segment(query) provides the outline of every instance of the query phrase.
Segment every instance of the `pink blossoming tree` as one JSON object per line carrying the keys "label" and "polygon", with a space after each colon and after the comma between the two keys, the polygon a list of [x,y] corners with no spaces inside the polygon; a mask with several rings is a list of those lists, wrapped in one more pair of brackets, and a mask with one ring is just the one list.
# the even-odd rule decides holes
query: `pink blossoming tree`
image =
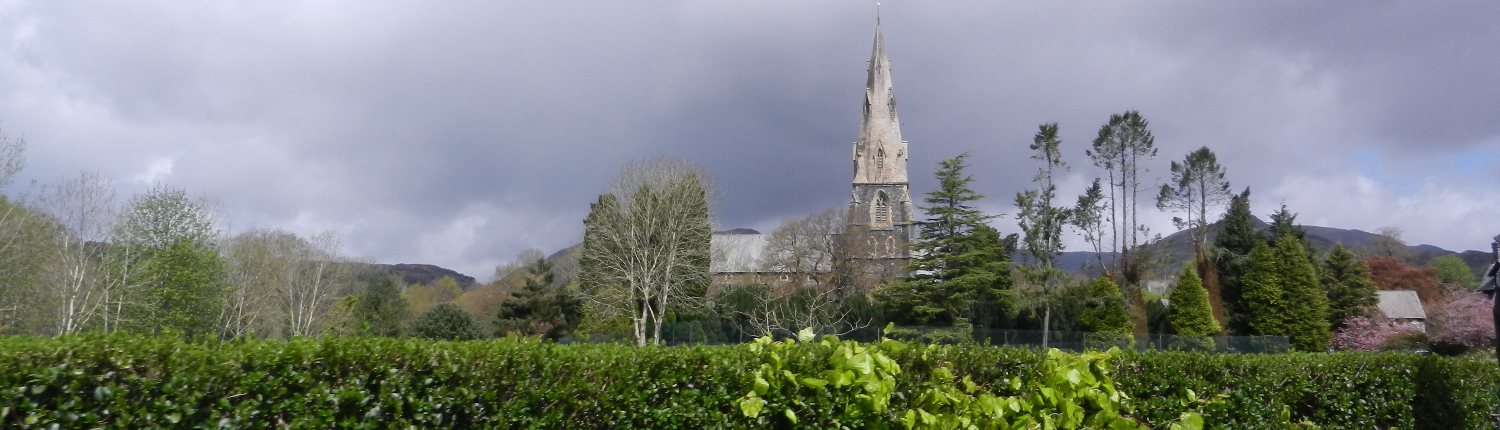
{"label": "pink blossoming tree", "polygon": [[1481,293],[1470,291],[1453,291],[1449,293],[1450,300],[1440,306],[1432,317],[1436,330],[1431,340],[1436,344],[1459,345],[1469,348],[1486,348],[1495,344],[1494,320],[1490,301]]}

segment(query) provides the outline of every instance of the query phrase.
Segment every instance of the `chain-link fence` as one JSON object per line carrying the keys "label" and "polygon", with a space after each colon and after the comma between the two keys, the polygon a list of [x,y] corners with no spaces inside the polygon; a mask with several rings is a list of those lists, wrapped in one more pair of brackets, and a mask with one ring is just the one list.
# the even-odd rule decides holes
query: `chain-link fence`
{"label": "chain-link fence", "polygon": [[[1165,334],[1115,334],[1065,331],[1051,331],[1046,334],[1045,346],[1067,351],[1100,350],[1112,347],[1141,350],[1197,351],[1221,353],[1283,353],[1290,350],[1288,338],[1283,336],[1181,336]],[[898,327],[885,335],[889,338],[933,344],[950,344],[971,343],[996,346],[1041,347],[1044,343],[1042,330],[968,329],[948,327],[918,327]],[[720,345],[746,343],[760,336],[730,321],[693,321],[663,324],[662,338],[665,345]],[[591,334],[585,338],[567,338],[561,342],[633,342],[634,336],[629,329],[611,332]],[[840,339],[867,342],[879,341],[881,334],[880,327],[863,327],[851,330],[835,330]],[[795,337],[793,333],[772,333],[777,339]]]}

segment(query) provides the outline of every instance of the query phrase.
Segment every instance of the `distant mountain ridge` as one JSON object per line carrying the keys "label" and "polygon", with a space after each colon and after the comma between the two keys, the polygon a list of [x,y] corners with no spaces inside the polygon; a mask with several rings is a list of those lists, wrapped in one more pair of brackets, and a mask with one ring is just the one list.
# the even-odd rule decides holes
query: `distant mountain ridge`
{"label": "distant mountain ridge", "polygon": [[476,279],[453,270],[430,264],[405,264],[351,263],[362,270],[366,277],[378,273],[390,273],[400,277],[405,285],[416,284],[431,285],[445,276],[452,277],[463,291],[467,291],[478,285]]}
{"label": "distant mountain ridge", "polygon": [[[1360,230],[1306,225],[1302,225],[1315,251],[1321,255],[1339,244],[1354,250],[1370,246],[1371,240],[1381,235]],[[1184,262],[1193,258],[1193,248],[1189,231],[1181,230],[1164,237],[1158,242],[1143,246],[1144,254],[1158,256],[1161,268],[1169,275],[1179,270]],[[1473,271],[1482,270],[1493,262],[1490,252],[1471,250],[1457,252],[1426,244],[1407,245],[1418,264],[1425,264],[1435,258],[1452,254],[1457,255],[1467,263]],[[1099,274],[1097,257],[1092,251],[1068,251],[1058,257],[1058,266],[1068,272],[1095,275]],[[1270,225],[1259,218],[1251,216],[1257,231],[1264,231]],[[1218,229],[1216,224],[1210,228],[1208,241],[1212,242],[1216,238]],[[1114,253],[1103,253],[1104,260],[1108,260]]]}

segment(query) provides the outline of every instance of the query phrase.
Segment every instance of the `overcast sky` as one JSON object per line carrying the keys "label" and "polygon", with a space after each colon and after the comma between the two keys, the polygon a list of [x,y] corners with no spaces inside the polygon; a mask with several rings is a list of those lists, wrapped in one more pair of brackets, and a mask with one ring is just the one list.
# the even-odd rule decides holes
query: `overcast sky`
{"label": "overcast sky", "polygon": [[[627,161],[658,155],[678,156],[704,165],[716,178],[715,228],[751,227],[769,232],[781,219],[846,204],[876,12],[874,1],[399,2],[323,1],[0,2],[0,125],[29,143],[27,168],[7,195],[23,195],[30,180],[45,183],[90,170],[111,178],[122,200],[160,181],[218,201],[230,233],[266,226],[308,235],[334,231],[349,254],[388,263],[433,263],[487,280],[493,266],[533,246],[549,253],[578,242],[587,208]],[[1284,202],[1303,224],[1363,229],[1401,227],[1408,242],[1484,251],[1500,224],[1500,2],[1306,1],[1208,2],[1103,2],[885,1],[881,14],[905,139],[910,141],[913,194],[931,191],[934,163],[969,150],[982,207],[993,214],[1014,213],[1013,198],[1037,169],[1026,148],[1040,123],[1059,122],[1068,172],[1060,190],[1068,200],[1100,173],[1082,152],[1109,115],[1135,108],[1150,121],[1160,152],[1146,177],[1158,183],[1168,177],[1168,163],[1205,144],[1217,153],[1235,189],[1252,188],[1253,212],[1263,218]],[[1141,215],[1156,231],[1167,232],[1171,216],[1151,208]],[[1018,231],[1010,217],[993,223],[1004,232]]]}

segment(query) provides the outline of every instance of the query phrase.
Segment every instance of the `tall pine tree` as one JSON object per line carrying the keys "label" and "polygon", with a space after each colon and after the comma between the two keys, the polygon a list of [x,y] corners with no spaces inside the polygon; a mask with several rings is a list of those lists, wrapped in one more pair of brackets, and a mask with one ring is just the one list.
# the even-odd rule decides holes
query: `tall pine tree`
{"label": "tall pine tree", "polygon": [[968,188],[973,176],[964,174],[966,153],[941,161],[935,174],[940,188],[931,192],[924,200],[927,220],[921,223],[920,237],[913,247],[915,258],[906,269],[911,275],[884,287],[876,295],[876,300],[890,321],[902,324],[936,324],[945,325],[973,321],[977,316],[994,321],[1002,321],[1014,313],[1013,298],[1010,290],[1009,265],[1004,244],[996,231],[984,222],[991,218],[974,208],[971,203],[985,197]]}
{"label": "tall pine tree", "polygon": [[1363,261],[1340,244],[1328,253],[1323,265],[1322,276],[1322,283],[1327,295],[1329,320],[1332,330],[1342,328],[1345,321],[1352,317],[1361,315],[1363,309],[1375,306],[1378,302],[1377,291],[1370,277],[1369,269]]}
{"label": "tall pine tree", "polygon": [[1214,258],[1219,286],[1229,333],[1235,335],[1246,335],[1249,331],[1245,318],[1246,312],[1242,297],[1242,278],[1248,267],[1251,252],[1257,243],[1264,243],[1254,224],[1249,203],[1250,190],[1246,188],[1243,192],[1231,198],[1228,210],[1218,224],[1218,234],[1214,243]]}

